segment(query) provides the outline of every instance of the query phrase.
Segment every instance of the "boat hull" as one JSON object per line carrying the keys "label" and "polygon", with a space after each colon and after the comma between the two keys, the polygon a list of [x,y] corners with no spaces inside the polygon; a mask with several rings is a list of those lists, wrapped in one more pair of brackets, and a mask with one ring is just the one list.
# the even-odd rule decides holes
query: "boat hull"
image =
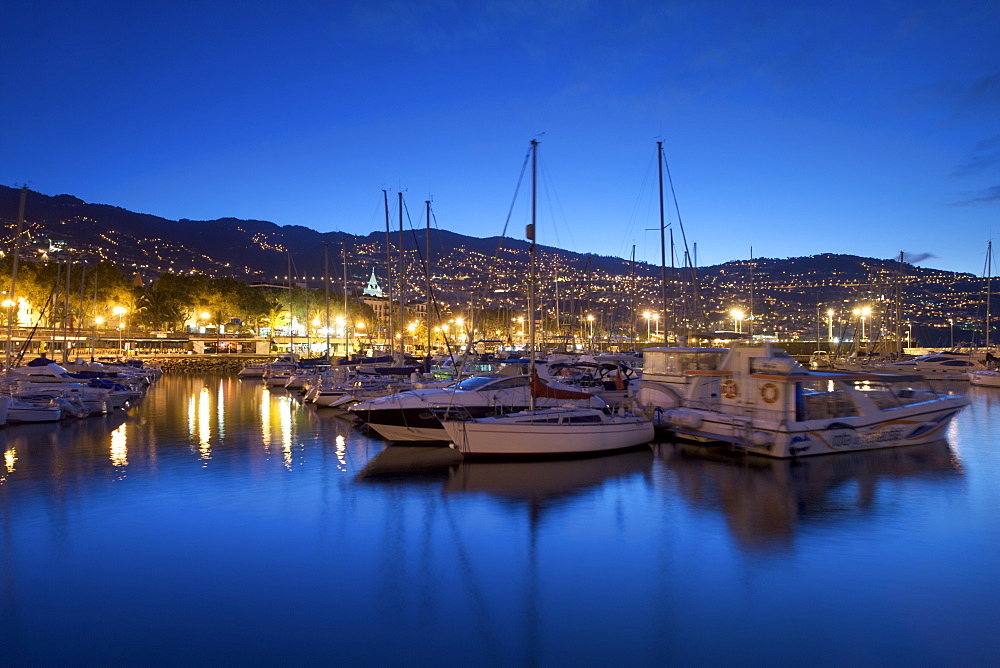
{"label": "boat hull", "polygon": [[677,436],[728,443],[747,452],[771,457],[784,458],[923,444],[941,439],[949,423],[968,402],[962,397],[934,402],[933,406],[922,410],[917,407],[901,411],[890,417],[876,416],[802,422],[785,422],[724,414],[714,411],[687,409],[668,411],[667,418],[671,423],[671,429]]}
{"label": "boat hull", "polygon": [[969,380],[972,385],[988,387],[1000,387],[1000,372],[994,371],[975,371],[973,372],[969,372],[968,377]]}
{"label": "boat hull", "polygon": [[612,417],[603,422],[588,424],[550,424],[527,421],[519,422],[514,415],[505,418],[463,421],[445,421],[443,425],[453,448],[468,457],[537,457],[582,456],[628,449],[647,444],[655,438],[652,421],[630,417]]}

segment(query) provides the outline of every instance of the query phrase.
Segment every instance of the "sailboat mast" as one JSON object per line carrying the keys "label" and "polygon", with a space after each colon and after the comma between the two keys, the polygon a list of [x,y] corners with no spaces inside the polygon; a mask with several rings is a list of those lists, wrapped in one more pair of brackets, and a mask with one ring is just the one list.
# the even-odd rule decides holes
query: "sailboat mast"
{"label": "sailboat mast", "polygon": [[344,327],[345,349],[345,356],[349,356],[351,349],[350,335],[351,329],[348,299],[348,272],[346,248],[342,239],[343,280],[344,312]]}
{"label": "sailboat mast", "polygon": [[667,292],[666,269],[666,254],[665,221],[663,186],[663,152],[662,141],[657,141],[658,168],[660,233],[661,251],[661,316],[664,327],[664,342],[667,342]]}
{"label": "sailboat mast", "polygon": [[287,270],[289,302],[289,353],[294,353],[294,342],[295,330],[293,324],[294,319],[293,306],[293,291],[291,255],[289,250],[287,256]]}
{"label": "sailboat mast", "polygon": [[402,362],[402,358],[405,353],[404,348],[405,326],[405,291],[404,248],[403,201],[403,193],[398,191],[398,202],[399,210],[398,214],[399,222],[399,262],[397,275],[400,306],[399,328],[400,336],[400,362]]}
{"label": "sailboat mast", "polygon": [[21,238],[26,200],[27,186],[23,186],[20,197],[13,252],[11,282],[10,292],[8,298],[14,304],[8,308],[8,320],[6,350],[6,362],[7,372],[10,372],[12,352],[12,332],[13,322],[19,311],[19,305],[16,294]]}
{"label": "sailboat mast", "polygon": [[[749,333],[752,339],[754,331],[753,332],[754,316],[754,255],[752,245],[750,248],[749,287],[749,311],[748,315]],[[817,348],[819,345],[819,334],[817,334]]]}
{"label": "sailboat mast", "polygon": [[387,190],[383,189],[386,230],[386,263],[388,290],[387,331],[387,345],[391,354],[392,350],[393,340],[394,335],[393,320],[394,305],[393,304],[393,288],[391,255],[390,232],[390,224],[389,209],[387,197]]}
{"label": "sailboat mast", "polygon": [[[528,293],[529,342],[528,346],[529,362],[529,374],[533,383],[536,372],[535,355],[535,293],[536,271],[536,249],[535,234],[536,210],[537,140],[531,140],[532,164],[531,218],[526,235],[530,242],[530,268]],[[530,392],[529,410],[535,410],[535,401],[534,392]]]}
{"label": "sailboat mast", "polygon": [[635,300],[636,285],[635,272],[635,244],[633,244],[632,249],[630,266],[629,297],[629,335],[634,340],[636,336],[636,323]]}
{"label": "sailboat mast", "polygon": [[426,211],[425,246],[425,280],[426,286],[425,309],[426,346],[425,350],[426,364],[424,370],[430,372],[431,340],[431,325],[430,321],[431,309],[431,244],[430,239],[431,201],[425,201]]}
{"label": "sailboat mast", "polygon": [[986,256],[987,274],[986,307],[985,338],[985,347],[989,350],[990,342],[991,305],[991,268],[992,242],[988,240],[987,252]]}
{"label": "sailboat mast", "polygon": [[330,358],[330,284],[329,261],[329,244],[324,241],[324,274],[325,296],[325,308],[326,354],[328,361]]}
{"label": "sailboat mast", "polygon": [[894,313],[895,324],[896,354],[897,359],[902,359],[903,349],[902,339],[901,302],[901,286],[904,256],[904,252],[900,251],[896,274],[896,282],[894,292],[894,300],[895,304]]}

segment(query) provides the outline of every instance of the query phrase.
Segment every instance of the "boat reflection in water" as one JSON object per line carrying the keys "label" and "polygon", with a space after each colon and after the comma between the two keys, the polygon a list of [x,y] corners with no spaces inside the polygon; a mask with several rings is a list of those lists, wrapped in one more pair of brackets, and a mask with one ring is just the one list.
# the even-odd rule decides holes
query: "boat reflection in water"
{"label": "boat reflection in water", "polygon": [[960,461],[945,439],[926,444],[783,460],[738,453],[723,447],[675,443],[656,443],[653,447],[657,459],[666,465],[660,468],[672,490],[699,508],[721,510],[734,537],[744,548],[763,549],[791,544],[799,525],[814,522],[844,521],[859,514],[878,510],[878,488],[906,478],[919,478],[924,486],[931,480],[952,481],[961,478],[962,470]]}
{"label": "boat reflection in water", "polygon": [[649,448],[595,457],[563,460],[519,461],[484,461],[468,460],[450,447],[402,446],[393,445],[386,448],[372,459],[357,477],[359,481],[376,482],[411,482],[440,484],[446,493],[483,493],[509,500],[525,501],[536,507],[542,507],[548,502],[563,499],[616,478],[651,472],[654,456]]}

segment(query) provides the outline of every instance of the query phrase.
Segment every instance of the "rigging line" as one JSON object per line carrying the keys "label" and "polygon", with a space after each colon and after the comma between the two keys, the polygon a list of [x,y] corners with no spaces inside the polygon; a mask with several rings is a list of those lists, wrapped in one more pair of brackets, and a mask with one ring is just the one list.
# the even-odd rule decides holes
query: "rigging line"
{"label": "rigging line", "polygon": [[487,289],[491,285],[499,255],[504,246],[504,242],[507,238],[507,232],[517,200],[532,154],[530,146],[525,155],[524,161],[518,178],[501,234],[498,239],[494,252],[487,265],[487,272],[486,279],[482,284],[480,290],[480,303],[486,303]]}
{"label": "rigging line", "polygon": [[665,152],[662,158],[666,172],[671,193],[678,219],[678,224],[681,232],[687,263],[691,272],[692,288],[695,299],[695,306],[698,310],[697,314],[702,322],[706,319],[703,306],[701,302],[701,294],[698,288],[697,275],[697,268],[690,254],[685,230],[683,224],[668,162]]}
{"label": "rigging line", "polygon": [[[412,223],[407,206],[404,199],[403,206],[406,217],[410,224],[411,234],[413,235],[414,243],[420,261],[426,272],[430,271],[427,261],[423,256],[422,249],[416,238],[416,231]],[[433,305],[436,318],[439,323],[442,319],[442,312],[434,290],[433,286],[428,284],[428,302]],[[444,338],[445,347],[449,358],[454,362],[454,353],[446,335]],[[432,216],[436,225],[437,222],[432,210]],[[431,325],[428,317],[427,328]],[[430,357],[430,352],[428,349],[426,356]]]}
{"label": "rigging line", "polygon": [[[622,238],[622,244],[619,248],[618,255],[622,255],[624,247],[628,245],[625,240],[632,236],[632,233],[636,226],[636,222],[639,217],[639,212],[643,199],[643,195],[647,190],[648,184],[651,177],[653,159],[651,156],[647,163],[647,167],[633,205],[628,225]],[[647,212],[652,205],[652,202],[647,200]]]}
{"label": "rigging line", "polygon": [[54,284],[45,303],[39,311],[38,317],[29,333],[25,338],[25,340],[12,363],[11,366],[20,366],[22,359],[42,320],[49,307],[52,303],[56,288],[56,284]]}

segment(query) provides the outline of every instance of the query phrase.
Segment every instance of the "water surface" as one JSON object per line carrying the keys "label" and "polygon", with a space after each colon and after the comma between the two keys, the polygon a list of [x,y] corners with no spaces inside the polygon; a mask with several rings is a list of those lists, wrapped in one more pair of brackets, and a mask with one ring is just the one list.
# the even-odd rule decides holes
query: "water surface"
{"label": "water surface", "polygon": [[724,449],[662,443],[644,450],[585,460],[531,463],[465,463],[447,448],[389,446],[343,419],[301,404],[291,395],[233,377],[167,375],[129,413],[49,425],[7,426],[0,434],[0,665],[177,664],[547,665],[782,664],[982,665],[1000,659],[997,595],[1000,591],[1000,461],[994,437],[1000,390],[962,387],[974,399],[940,444],[783,461],[735,457]]}

